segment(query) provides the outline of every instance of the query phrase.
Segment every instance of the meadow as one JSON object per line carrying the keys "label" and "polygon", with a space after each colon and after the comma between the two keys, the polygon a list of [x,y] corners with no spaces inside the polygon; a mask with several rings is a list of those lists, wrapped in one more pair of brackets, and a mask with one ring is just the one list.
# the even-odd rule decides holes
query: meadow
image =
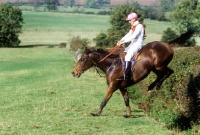
{"label": "meadow", "polygon": [[142,135],[168,135],[173,133],[164,127],[164,124],[159,123],[147,116],[143,111],[138,109],[134,104],[131,104],[133,116],[127,119],[122,117],[125,112],[125,106],[122,98],[120,92],[115,93],[105,108],[104,111],[100,117],[94,117],[89,115],[97,110],[106,90],[106,85],[105,78],[102,78],[92,72],[89,71],[83,74],[79,79],[72,77],[71,72],[75,64],[74,58],[72,53],[65,49],[57,48],[17,48],[13,49],[6,48],[4,49],[0,49],[0,87],[1,85],[0,92],[1,97],[0,108],[0,134],[13,134],[17,135],[28,134],[46,135],[67,134],[79,134],[86,135],[90,134],[103,135],[108,135],[112,134],[119,135],[135,134]]}
{"label": "meadow", "polygon": [[[22,41],[20,45],[31,45],[48,44],[57,45],[63,42],[68,43],[70,38],[74,37],[75,36],[79,36],[82,38],[86,38],[90,39],[91,43],[90,45],[92,46],[95,44],[91,41],[96,37],[96,35],[102,32],[106,33],[108,28],[110,27],[109,18],[110,20],[109,16],[96,15],[76,14],[72,14],[51,12],[41,12],[23,11],[24,24],[23,25],[23,31],[21,35],[19,37],[21,41]],[[172,25],[171,23],[167,22],[160,22],[147,19],[145,19],[144,24],[145,22],[147,36],[145,42],[145,44],[152,41],[159,41],[161,38],[162,32],[168,27]]]}
{"label": "meadow", "polygon": [[[94,113],[98,108],[103,97],[107,86],[105,79],[100,77],[92,72],[88,71],[83,74],[79,79],[72,77],[71,72],[75,64],[74,53],[66,49],[56,47],[52,48],[42,47],[36,48],[0,48],[0,93],[1,97],[0,108],[0,134],[12,134],[16,135],[27,134],[48,135],[65,134],[76,134],[87,135],[91,134],[98,135],[112,135],[110,134],[121,135],[134,134],[141,135],[161,135],[178,134],[167,129],[164,124],[157,121],[151,118],[134,104],[131,102],[132,113],[132,117],[127,119],[122,117],[125,112],[125,106],[123,100],[119,91],[115,92],[113,96],[103,111],[102,116],[98,117],[92,117],[89,113]],[[23,11],[24,24],[23,25],[23,32],[20,36],[21,42],[20,46],[31,45],[57,45],[63,42],[67,43],[70,38],[74,36],[78,36],[91,39],[95,37],[99,32],[105,32],[110,27],[109,20],[109,16],[88,15],[44,12]],[[149,20],[145,20],[147,35],[146,42],[160,40],[162,31],[172,24],[166,22],[160,22]]]}

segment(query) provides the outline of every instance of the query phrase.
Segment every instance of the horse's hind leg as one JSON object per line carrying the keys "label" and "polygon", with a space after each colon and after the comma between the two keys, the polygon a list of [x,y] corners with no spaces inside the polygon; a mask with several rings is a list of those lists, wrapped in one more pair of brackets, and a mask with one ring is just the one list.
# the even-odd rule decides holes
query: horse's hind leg
{"label": "horse's hind leg", "polygon": [[174,71],[167,67],[166,67],[161,70],[153,70],[153,72],[157,75],[157,79],[151,84],[149,85],[148,90],[149,91],[151,91],[156,85],[156,90],[160,90],[160,88],[165,79],[167,79]]}
{"label": "horse's hind leg", "polygon": [[167,67],[163,70],[163,77],[157,82],[156,86],[156,90],[160,90],[160,87],[164,81],[166,79],[172,74],[175,72],[171,69]]}
{"label": "horse's hind leg", "polygon": [[123,116],[125,117],[130,117],[131,115],[131,109],[129,103],[129,99],[128,95],[127,88],[121,88],[120,91],[124,99],[124,100],[126,107],[126,115]]}
{"label": "horse's hind leg", "polygon": [[157,84],[159,80],[162,80],[160,79],[164,76],[163,75],[160,71],[153,69],[155,70],[152,70],[157,76],[156,80],[152,83],[149,85],[148,89],[149,93]]}

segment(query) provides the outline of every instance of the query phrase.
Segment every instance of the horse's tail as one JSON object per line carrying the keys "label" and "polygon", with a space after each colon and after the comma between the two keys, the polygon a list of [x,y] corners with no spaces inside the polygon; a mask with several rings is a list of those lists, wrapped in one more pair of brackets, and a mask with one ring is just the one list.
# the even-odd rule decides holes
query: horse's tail
{"label": "horse's tail", "polygon": [[170,44],[183,44],[187,42],[195,33],[196,32],[195,28],[189,27],[191,28],[187,28],[189,29],[184,33],[182,34],[178,37],[170,41],[167,42]]}

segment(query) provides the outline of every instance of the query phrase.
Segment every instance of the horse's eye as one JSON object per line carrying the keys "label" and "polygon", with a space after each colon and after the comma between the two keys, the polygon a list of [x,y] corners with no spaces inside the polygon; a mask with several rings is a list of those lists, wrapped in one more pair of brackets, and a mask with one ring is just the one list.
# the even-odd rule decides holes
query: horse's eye
{"label": "horse's eye", "polygon": [[80,61],[85,61],[85,59],[83,58],[81,58]]}

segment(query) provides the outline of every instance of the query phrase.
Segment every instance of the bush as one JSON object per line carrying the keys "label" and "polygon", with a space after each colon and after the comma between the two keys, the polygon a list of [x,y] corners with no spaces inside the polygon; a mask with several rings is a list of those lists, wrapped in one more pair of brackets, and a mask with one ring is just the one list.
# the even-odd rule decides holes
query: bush
{"label": "bush", "polygon": [[[175,54],[170,66],[174,71],[174,74],[169,77],[169,78],[165,80],[161,88],[161,92],[152,91],[153,93],[151,97],[147,97],[144,93],[143,89],[147,89],[148,85],[156,79],[154,74],[150,74],[146,79],[132,87],[134,88],[138,88],[140,89],[134,90],[134,94],[131,95],[133,102],[144,102],[148,103],[151,108],[149,115],[154,118],[166,124],[166,126],[170,128],[174,128],[182,130],[186,130],[191,128],[199,124],[200,120],[200,75],[199,71],[200,67],[200,57],[199,50],[200,52],[200,47],[192,47],[188,48],[179,48],[175,49]],[[133,98],[137,98],[136,100]],[[131,89],[133,88],[128,88]]]}
{"label": "bush", "polygon": [[83,49],[84,47],[88,47],[87,46],[90,42],[90,40],[86,38],[81,38],[80,36],[76,36],[76,37],[71,38],[69,42],[70,42],[69,45],[70,45],[70,49],[73,51],[77,51],[79,49]]}
{"label": "bush", "polygon": [[97,12],[97,15],[110,15],[111,13],[111,11],[101,11]]}
{"label": "bush", "polygon": [[83,13],[87,14],[96,14],[93,12],[88,12],[90,11],[86,12]]}
{"label": "bush", "polygon": [[22,22],[23,24],[22,11],[17,7],[12,7],[11,5],[5,4],[0,4],[0,47],[17,47],[20,43],[21,42],[19,38],[18,38],[20,33],[22,32]]}
{"label": "bush", "polygon": [[166,42],[170,41],[176,38],[177,36],[178,38],[178,36],[175,31],[168,27],[164,32],[163,30],[163,34],[161,38],[161,41]]}
{"label": "bush", "polygon": [[104,33],[100,33],[95,37],[97,38],[92,39],[96,42],[96,46],[100,47],[104,47],[108,46],[109,42],[107,38],[107,35]]}
{"label": "bush", "polygon": [[[178,37],[178,36],[174,30],[172,30],[169,26],[163,33],[162,38],[161,36],[161,41],[166,42],[172,41],[174,39]],[[190,38],[183,43],[178,44],[175,46],[181,46],[185,47],[194,46],[196,45],[196,40],[194,38]]]}
{"label": "bush", "polygon": [[65,43],[60,43],[59,46],[59,48],[66,48],[67,44]]}

